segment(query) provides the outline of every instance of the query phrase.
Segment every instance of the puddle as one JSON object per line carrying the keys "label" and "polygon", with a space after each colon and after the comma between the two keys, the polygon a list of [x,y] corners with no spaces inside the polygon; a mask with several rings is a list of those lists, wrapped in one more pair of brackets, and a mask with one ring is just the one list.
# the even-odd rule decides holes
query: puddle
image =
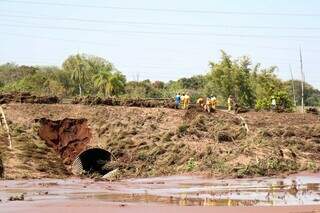
{"label": "puddle", "polygon": [[57,180],[51,179],[37,180],[3,181],[0,185],[0,198],[5,204],[9,197],[18,193],[25,193],[25,201],[43,201],[76,200],[90,199],[104,202],[137,203],[155,203],[163,205],[202,206],[268,206],[303,205],[320,204],[320,176],[295,176],[282,179],[278,178],[238,179],[219,180],[209,179],[200,177],[178,176],[171,177],[163,177],[143,179],[131,179],[118,182],[98,182],[88,179],[77,179]]}

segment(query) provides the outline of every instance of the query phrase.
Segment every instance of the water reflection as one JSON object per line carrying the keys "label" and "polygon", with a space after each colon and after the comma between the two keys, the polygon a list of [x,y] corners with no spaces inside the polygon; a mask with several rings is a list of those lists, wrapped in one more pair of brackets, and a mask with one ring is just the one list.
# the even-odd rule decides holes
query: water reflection
{"label": "water reflection", "polygon": [[240,179],[219,180],[209,179],[198,177],[180,177],[165,177],[145,179],[135,179],[127,180],[115,183],[103,182],[96,182],[89,180],[60,180],[54,181],[58,184],[51,184],[53,180],[8,181],[3,181],[4,185],[0,185],[0,199],[6,198],[15,193],[26,193],[26,200],[50,200],[68,199],[72,200],[87,199],[94,199],[109,202],[140,203],[157,203],[167,205],[196,206],[267,206],[319,204],[320,198],[320,178],[316,177],[290,177],[282,179],[276,178]]}

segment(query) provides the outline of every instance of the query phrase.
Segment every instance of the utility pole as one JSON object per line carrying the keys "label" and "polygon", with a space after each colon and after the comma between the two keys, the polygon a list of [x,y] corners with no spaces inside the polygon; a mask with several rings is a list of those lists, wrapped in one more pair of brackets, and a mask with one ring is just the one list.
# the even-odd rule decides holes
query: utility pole
{"label": "utility pole", "polygon": [[292,82],[291,80],[292,84],[292,88],[293,96],[293,103],[295,108],[296,106],[296,101],[295,90],[294,81],[292,69],[291,65],[289,63],[290,74],[291,72],[291,76]]}
{"label": "utility pole", "polygon": [[301,46],[299,51],[300,55],[300,62],[301,78],[301,99],[302,113],[304,113],[304,86],[305,76],[303,70],[302,54]]}

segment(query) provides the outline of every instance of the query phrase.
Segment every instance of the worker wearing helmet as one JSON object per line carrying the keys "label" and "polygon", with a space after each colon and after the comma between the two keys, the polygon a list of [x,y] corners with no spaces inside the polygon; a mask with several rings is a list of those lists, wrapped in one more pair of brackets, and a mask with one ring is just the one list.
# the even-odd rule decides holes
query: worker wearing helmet
{"label": "worker wearing helmet", "polygon": [[208,96],[206,100],[205,110],[209,113],[211,112],[212,107],[212,103],[211,96]]}
{"label": "worker wearing helmet", "polygon": [[180,93],[177,93],[176,97],[175,95],[175,108],[177,109],[181,108],[180,107],[181,98]]}
{"label": "worker wearing helmet", "polygon": [[212,108],[215,110],[216,109],[217,101],[216,97],[214,96],[211,97]]}
{"label": "worker wearing helmet", "polygon": [[231,111],[233,102],[232,96],[230,94],[227,101],[228,105],[228,111]]}
{"label": "worker wearing helmet", "polygon": [[188,109],[189,108],[190,100],[190,96],[186,93],[184,96],[183,103],[183,107],[184,109]]}
{"label": "worker wearing helmet", "polygon": [[205,100],[202,98],[198,98],[196,102],[197,106],[200,106],[198,107],[203,108],[205,104]]}

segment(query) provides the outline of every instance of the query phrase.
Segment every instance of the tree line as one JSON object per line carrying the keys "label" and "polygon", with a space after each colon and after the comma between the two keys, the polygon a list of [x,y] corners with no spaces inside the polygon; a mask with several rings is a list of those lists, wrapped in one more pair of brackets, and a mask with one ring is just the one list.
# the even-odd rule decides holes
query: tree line
{"label": "tree line", "polygon": [[[63,62],[62,67],[48,66],[28,66],[11,63],[0,65],[0,92],[29,92],[39,95],[56,95],[63,98],[69,97],[89,95],[93,96],[110,97],[135,98],[172,98],[178,92],[183,93],[188,92],[193,100],[199,97],[204,97],[212,95],[216,96],[220,104],[225,104],[228,96],[232,94],[240,105],[248,107],[255,107],[259,109],[269,108],[271,97],[276,98],[278,102],[288,107],[294,106],[293,97],[295,94],[297,106],[301,101],[301,89],[299,80],[294,80],[293,84],[295,88],[293,93],[291,81],[284,81],[278,78],[275,73],[276,66],[264,68],[259,64],[252,64],[251,58],[244,56],[234,59],[229,55],[221,50],[221,59],[216,62],[209,62],[209,69],[206,74],[193,76],[189,78],[183,78],[167,82],[146,80],[142,81],[127,81],[126,77],[110,62],[103,58],[91,55],[81,54],[71,55]],[[320,91],[305,83],[305,104],[311,106],[320,106]]]}

